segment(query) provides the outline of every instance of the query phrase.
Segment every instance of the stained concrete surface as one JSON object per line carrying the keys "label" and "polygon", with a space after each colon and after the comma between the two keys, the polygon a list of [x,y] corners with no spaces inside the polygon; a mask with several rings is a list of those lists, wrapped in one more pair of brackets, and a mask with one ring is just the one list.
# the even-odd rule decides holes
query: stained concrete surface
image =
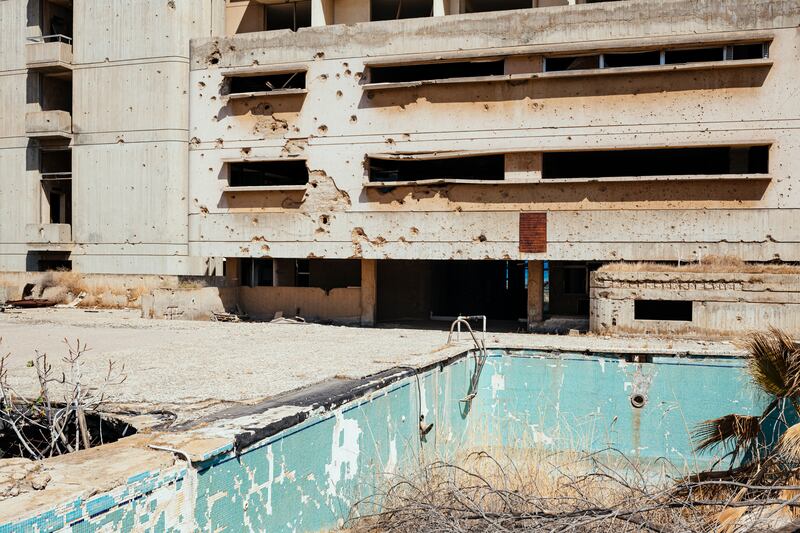
{"label": "stained concrete surface", "polygon": [[[229,323],[148,320],[140,318],[138,310],[88,311],[77,309],[39,309],[0,313],[0,354],[11,353],[8,364],[10,382],[23,394],[37,394],[35,371],[27,366],[37,350],[46,352],[56,372],[63,367],[64,339],[79,339],[92,349],[83,356],[85,382],[97,382],[105,375],[109,358],[125,365],[126,381],[108,391],[116,409],[125,406],[140,410],[168,409],[177,413],[179,422],[197,419],[239,403],[251,403],[334,378],[358,378],[399,366],[421,367],[457,354],[470,346],[466,343],[447,347],[447,331],[382,328],[360,328],[307,324]],[[621,338],[594,336],[560,336],[506,333],[489,333],[486,338],[489,346],[516,348],[612,352],[650,351],[724,355],[740,353],[733,343],[678,340],[663,338]]]}

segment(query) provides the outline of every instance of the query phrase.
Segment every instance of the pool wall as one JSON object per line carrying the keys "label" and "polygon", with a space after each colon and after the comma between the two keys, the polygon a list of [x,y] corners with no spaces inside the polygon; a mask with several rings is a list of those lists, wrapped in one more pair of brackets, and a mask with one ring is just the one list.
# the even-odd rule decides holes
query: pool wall
{"label": "pool wall", "polygon": [[[144,473],[115,492],[59,506],[21,522],[0,526],[2,531],[53,531],[67,526],[80,531],[97,531],[106,528],[163,531],[320,531],[342,524],[354,503],[368,497],[420,464],[478,449],[543,447],[597,451],[613,448],[640,459],[667,458],[682,470],[706,467],[716,459],[715,454],[694,454],[689,434],[697,422],[731,413],[758,414],[768,402],[750,384],[739,358],[643,356],[639,364],[630,357],[493,350],[484,364],[475,398],[464,402],[476,364],[474,353],[421,371],[402,369],[369,386],[367,392],[356,397],[341,396],[329,403],[333,408],[290,405],[301,401],[296,396],[262,411],[213,422],[201,429],[205,436],[216,431],[231,437],[229,443],[160,472]],[[276,418],[280,424],[268,426],[258,421],[266,413],[295,408],[302,414]]]}

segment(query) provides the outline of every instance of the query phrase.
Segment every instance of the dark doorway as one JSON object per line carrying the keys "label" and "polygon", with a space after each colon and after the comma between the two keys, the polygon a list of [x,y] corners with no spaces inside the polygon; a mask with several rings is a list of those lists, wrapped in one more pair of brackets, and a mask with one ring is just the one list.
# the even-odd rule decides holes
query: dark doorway
{"label": "dark doorway", "polygon": [[447,324],[459,315],[486,315],[490,321],[508,322],[513,330],[520,320],[527,320],[527,264],[523,261],[485,260],[465,261],[387,261],[378,262],[377,317],[379,322],[412,321]]}

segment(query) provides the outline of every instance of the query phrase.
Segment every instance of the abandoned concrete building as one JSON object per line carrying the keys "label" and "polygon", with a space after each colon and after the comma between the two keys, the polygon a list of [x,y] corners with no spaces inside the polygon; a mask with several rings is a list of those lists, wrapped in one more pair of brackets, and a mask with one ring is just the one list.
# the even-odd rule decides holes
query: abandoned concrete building
{"label": "abandoned concrete building", "polygon": [[226,306],[236,305],[255,318],[281,312],[349,323],[428,321],[470,313],[532,327],[548,316],[590,317],[596,330],[646,323],[676,332],[696,322],[711,331],[771,323],[799,331],[800,282],[789,274],[730,273],[726,276],[593,272],[606,263],[622,261],[700,262],[707,256],[732,256],[751,264],[800,262],[798,147],[800,56],[800,4],[795,0],[238,0],[199,2],[184,0],[0,0],[0,268],[4,273],[64,269],[90,274],[207,276]]}

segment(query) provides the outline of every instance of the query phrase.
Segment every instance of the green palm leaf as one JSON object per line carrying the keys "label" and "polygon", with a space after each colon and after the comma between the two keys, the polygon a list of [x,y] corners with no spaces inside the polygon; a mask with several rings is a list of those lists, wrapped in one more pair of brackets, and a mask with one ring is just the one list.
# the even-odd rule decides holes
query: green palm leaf
{"label": "green palm leaf", "polygon": [[770,328],[769,333],[754,333],[748,338],[746,345],[749,355],[747,362],[748,369],[754,383],[765,392],[779,398],[797,398],[800,394],[800,345],[784,332],[775,328]]}

